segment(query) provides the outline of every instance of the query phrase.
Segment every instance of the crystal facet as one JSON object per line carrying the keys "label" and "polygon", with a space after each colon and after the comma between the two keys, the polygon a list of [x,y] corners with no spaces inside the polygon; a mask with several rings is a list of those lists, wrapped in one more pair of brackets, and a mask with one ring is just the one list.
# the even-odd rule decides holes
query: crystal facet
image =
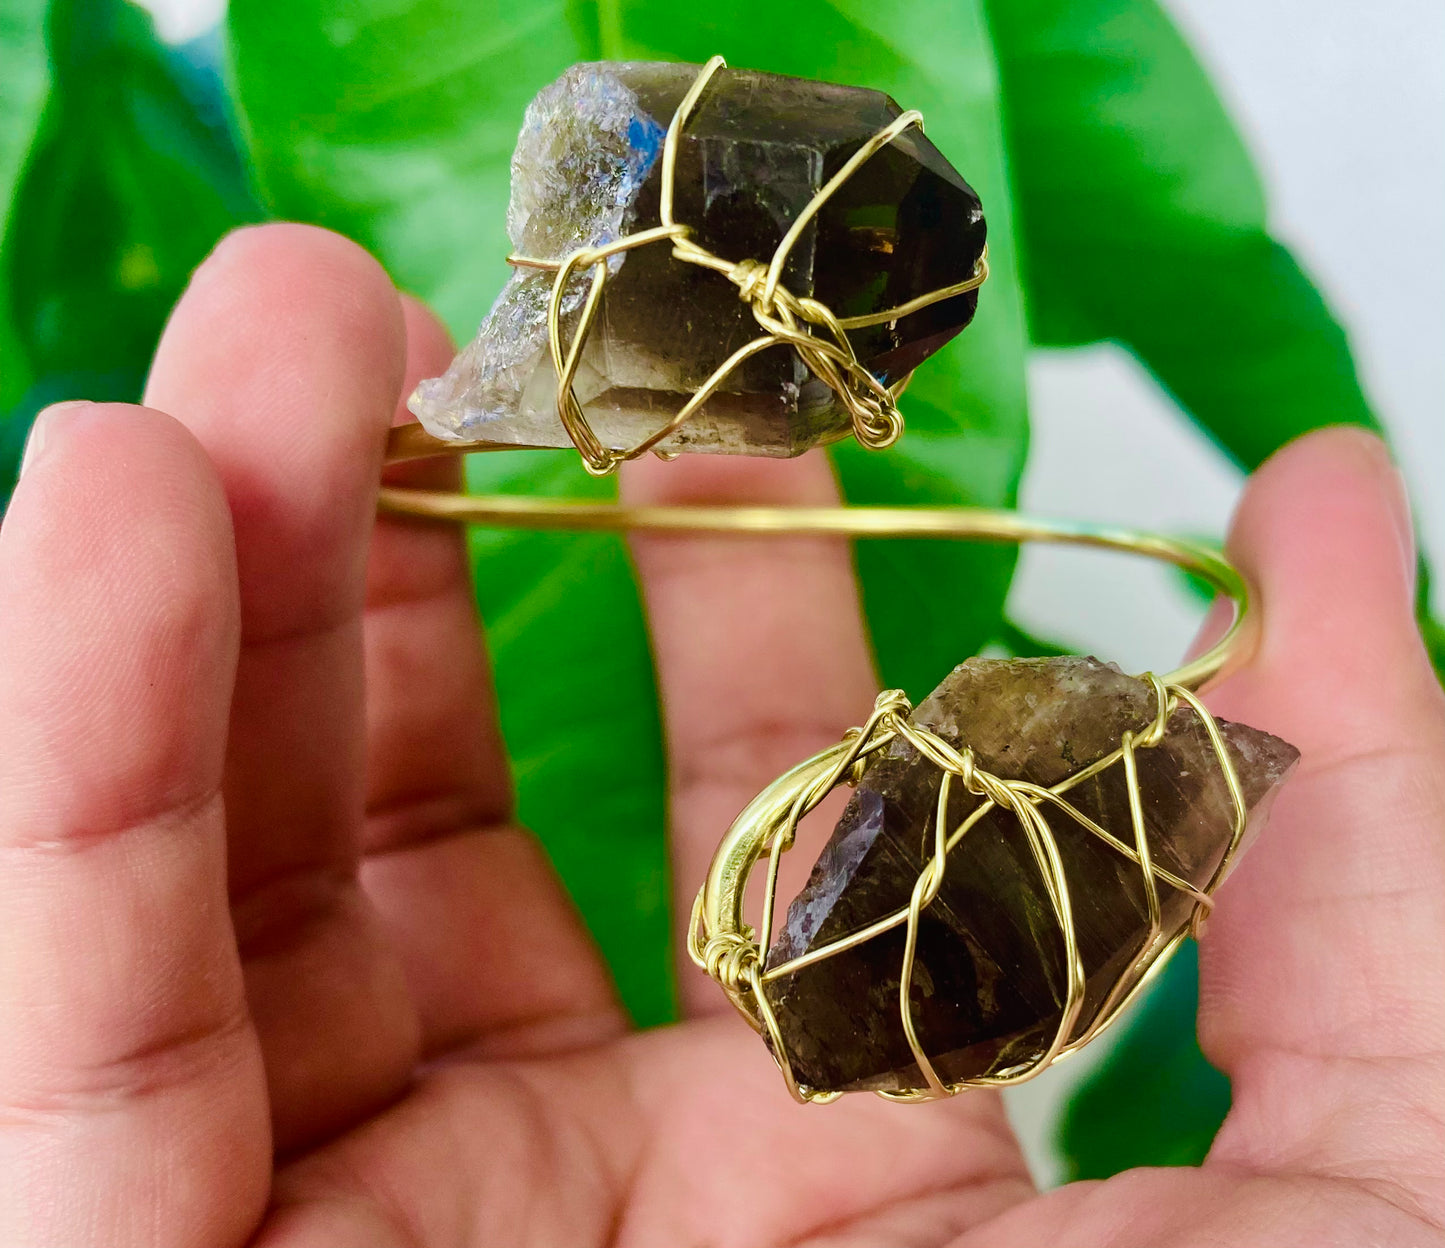
{"label": "crystal facet", "polygon": [[[1039,870],[1016,818],[995,810],[981,819],[950,853],[941,892],[923,913],[910,1001],[921,1046],[945,1081],[969,1079],[1018,1065],[1046,1051],[1067,1000],[1062,937]],[[973,747],[979,767],[1001,777],[1051,786],[1118,749],[1124,731],[1145,729],[1156,713],[1152,686],[1093,659],[970,660],[953,671],[912,717],[956,748]],[[770,968],[852,933],[906,905],[931,848],[940,772],[901,740],[870,764],[767,957]],[[923,1086],[901,1025],[899,997],[904,930],[900,927],[772,981],[768,992],[796,1079],[816,1090],[893,1089]],[[1162,744],[1136,753],[1149,847],[1156,863],[1200,888],[1208,883],[1231,838],[1231,801],[1206,731],[1192,711],[1182,706],[1171,717]],[[1084,1005],[1073,1035],[1085,1030],[1148,936],[1148,910],[1139,866],[1065,815],[1043,806],[1065,868],[1086,979]],[[1242,725],[1218,721],[1250,810],[1246,837],[1257,835],[1270,797],[1298,760],[1297,750],[1274,736]],[[1118,763],[1066,792],[1067,800],[1126,844],[1134,842],[1124,772]],[[1164,941],[1189,922],[1193,899],[1161,882]],[[955,783],[948,817],[952,828],[980,801]]]}
{"label": "crystal facet", "polygon": [[[715,75],[683,131],[677,159],[675,213],[705,248],[731,261],[768,260],[795,218],[847,159],[902,111],[882,92],[725,68]],[[658,224],[663,140],[668,122],[700,69],[690,64],[605,62],[574,66],[530,103],[513,160],[508,229],[516,253],[550,260]],[[813,296],[843,318],[879,312],[969,278],[983,250],[986,229],[978,197],[924,135],[914,128],[874,155],[831,198],[791,251],[782,282],[796,296]],[[720,273],[681,262],[663,241],[613,257],[601,309],[586,344],[574,389],[598,440],[613,450],[627,449],[658,430],[729,355],[762,332],[736,286]],[[556,413],[556,376],[546,347],[552,273],[521,268],[512,275],[474,338],[442,377],[422,382],[410,404],[428,431],[445,439],[541,446],[571,445]],[[830,390],[784,345],[747,359],[698,413],[659,446],[666,451],[705,451],[790,456],[847,432],[850,417]],[[857,357],[885,384],[896,381],[960,331],[974,315],[976,290],[934,304],[893,322],[848,332]],[[582,273],[564,299],[563,332],[569,342],[591,275]]]}

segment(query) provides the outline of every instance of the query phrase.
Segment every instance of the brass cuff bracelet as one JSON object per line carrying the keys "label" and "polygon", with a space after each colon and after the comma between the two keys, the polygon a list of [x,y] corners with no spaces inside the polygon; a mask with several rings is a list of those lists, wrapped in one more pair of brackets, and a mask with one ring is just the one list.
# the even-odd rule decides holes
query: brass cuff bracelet
{"label": "brass cuff bracelet", "polygon": [[[806,534],[842,537],[947,538],[1006,543],[1040,542],[1100,548],[1148,556],[1193,573],[1235,606],[1233,618],[1223,635],[1196,658],[1162,677],[1143,675],[1153,707],[1146,724],[1121,736],[1115,749],[1047,785],[985,771],[966,744],[949,741],[910,719],[911,705],[898,689],[882,693],[862,726],[847,733],[839,744],[797,764],[760,793],[725,833],[695,905],[688,951],[767,1041],[793,1097],[814,1103],[834,1099],[842,1090],[813,1088],[796,1077],[768,989],[795,973],[897,929],[904,933],[896,1018],[911,1057],[910,1080],[874,1091],[893,1099],[911,1100],[1024,1081],[1086,1043],[1109,1025],[1210,910],[1212,892],[1232,866],[1244,842],[1248,809],[1231,750],[1193,691],[1238,657],[1248,600],[1244,579],[1219,553],[1200,543],[1105,527],[1055,521],[984,509],[931,507],[637,506],[514,496],[487,496],[391,487],[382,489],[381,508],[391,514],[503,528],[772,536]],[[1050,1035],[1019,1061],[1004,1061],[966,1079],[947,1079],[934,1067],[912,1021],[911,995],[920,921],[939,894],[948,860],[971,829],[994,812],[1008,812],[1035,858],[1067,968],[1067,988]],[[870,762],[903,742],[919,753],[938,774],[930,844],[907,902],[844,936],[772,964],[762,936],[773,933],[780,856],[792,846],[798,823],[835,788],[865,779]],[[1157,862],[1138,776],[1137,755],[1164,744],[1181,711],[1202,730],[1229,808],[1223,848],[1202,883],[1196,884]],[[1087,1001],[1086,969],[1073,916],[1078,904],[1048,811],[1065,818],[1134,867],[1150,919],[1101,1003]],[[1118,774],[1127,797],[1128,831],[1113,833],[1066,795],[1109,770]],[[478,448],[430,439],[414,425],[393,430],[389,463]],[[749,880],[760,865],[765,875],[761,918],[751,925],[743,913]],[[1167,924],[1160,886],[1185,900],[1188,912]],[[980,799],[963,818],[950,818],[950,803],[960,790]]]}
{"label": "brass cuff bracelet", "polygon": [[[1241,575],[1214,549],[1192,541],[965,507],[638,506],[515,496],[493,497],[385,486],[380,507],[390,514],[477,525],[582,531],[913,538],[1072,544],[1146,555],[1195,574],[1236,607],[1229,629],[1207,650],[1167,676],[1131,676],[1093,659],[967,660],[915,709],[900,690],[882,692],[861,725],[767,785],[726,830],[694,907],[687,951],[763,1038],[795,1099],[820,1103],[857,1089],[909,1101],[1026,1080],[1086,1043],[1110,1023],[1202,919],[1297,755],[1266,732],[1213,719],[1194,692],[1238,656],[1249,597]],[[967,323],[988,270],[977,197],[920,135],[921,118],[874,93],[729,70],[715,57],[683,88],[678,66],[577,66],[533,102],[514,158],[513,243],[562,236],[580,241],[559,258],[509,257],[517,272],[476,339],[442,379],[422,384],[412,402],[424,422],[391,431],[387,464],[451,454],[570,444],[595,476],[649,451],[667,459],[686,449],[787,455],[850,435],[867,447],[888,447],[904,429],[897,402],[913,365]],[[677,161],[708,93],[710,144],[768,151],[772,130],[821,108],[817,125],[834,134],[843,116],[892,119],[813,162],[818,188],[795,211],[768,261],[731,260],[698,241],[701,229],[676,220]],[[670,299],[668,281],[699,299],[695,314],[669,320],[673,342],[653,342],[605,403],[607,351],[589,343],[610,292],[621,286],[610,344],[637,309]],[[653,194],[658,223],[626,233],[615,220],[584,226],[544,200],[578,163],[559,162],[533,183],[528,161],[552,161],[567,143],[593,143],[581,165],[614,171],[587,209]],[[803,819],[840,785],[853,793],[809,880],[778,925],[778,868]],[[782,282],[811,223],[811,274],[827,268],[829,238],[872,275],[851,287],[846,317]],[[645,415],[675,382],[639,389],[670,350],[689,352],[693,393],[639,436],[629,403]],[[903,207],[853,197],[886,193],[859,171],[885,151],[933,181]],[[781,347],[812,391],[782,381],[783,403],[736,414],[758,391],[757,357]],[[946,253],[937,288],[918,287],[935,243]],[[694,327],[725,326],[715,368]],[[762,333],[750,338],[735,301],[717,302],[724,278]],[[626,258],[657,243],[670,247],[675,266]],[[677,100],[664,137],[646,101]],[[760,915],[748,922],[749,882],[761,867]],[[535,383],[555,387],[555,413],[538,409]],[[776,442],[756,411],[793,423]],[[944,212],[955,212],[963,235],[935,233]],[[755,154],[708,176],[759,168]],[[529,277],[553,274],[546,293]]]}

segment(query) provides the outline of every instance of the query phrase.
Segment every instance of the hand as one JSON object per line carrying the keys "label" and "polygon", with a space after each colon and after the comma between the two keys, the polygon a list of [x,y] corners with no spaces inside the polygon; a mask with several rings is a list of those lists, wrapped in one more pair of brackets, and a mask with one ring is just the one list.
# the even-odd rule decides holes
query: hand
{"label": "hand", "polygon": [[[1204,1168],[1141,1171],[1036,1197],[997,1097],[979,1092],[921,1108],[855,1096],[823,1109],[794,1106],[760,1043],[690,965],[680,972],[686,1023],[631,1035],[596,953],[532,838],[516,826],[459,533],[373,517],[384,429],[411,383],[448,363],[445,333],[354,246],[318,230],[276,225],[237,233],[203,266],[176,312],[155,360],[145,408],[79,404],[43,416],[0,538],[0,1239],[7,1248],[463,1248],[467,1246],[925,1248],[1409,1245],[1445,1243],[1445,709],[1410,618],[1413,559],[1406,505],[1381,446],[1360,432],[1322,432],[1284,451],[1251,482],[1232,536],[1232,553],[1260,591],[1255,651],[1210,697],[1216,710],[1286,736],[1305,752],[1268,831],[1223,892],[1204,941],[1201,1035],[1208,1055],[1232,1076],[1236,1104]],[[826,541],[652,538],[635,541],[669,722],[678,913],[684,917],[717,837],[756,789],[867,713],[875,691],[846,548]],[[829,501],[834,487],[822,458],[787,463],[699,460],[637,467],[624,484],[634,498]],[[410,480],[445,481],[455,465],[408,468]]]}

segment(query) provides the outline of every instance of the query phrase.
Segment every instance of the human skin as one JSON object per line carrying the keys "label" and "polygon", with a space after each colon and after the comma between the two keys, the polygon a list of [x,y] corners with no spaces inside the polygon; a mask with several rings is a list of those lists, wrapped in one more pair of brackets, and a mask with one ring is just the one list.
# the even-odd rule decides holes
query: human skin
{"label": "human skin", "polygon": [[[445,332],[353,244],[318,230],[282,224],[233,234],[201,268],[165,331],[142,407],[78,404],[44,414],[0,535],[0,1235],[5,1248],[705,1248],[1072,1248],[1369,1247],[1445,1244],[1445,705],[1412,622],[1414,556],[1406,499],[1382,444],[1361,431],[1325,430],[1287,447],[1249,481],[1230,535],[1230,552],[1256,590],[1248,653],[1206,696],[1215,711],[1285,736],[1304,756],[1263,835],[1222,891],[1202,941],[1201,1044],[1234,1085],[1234,1108],[1203,1167],[1141,1170],[1036,1195],[997,1096],[980,1092],[920,1107],[852,1096],[824,1109],[794,1105],[761,1043],[690,965],[679,972],[685,1022],[631,1032],[603,966],[535,841],[517,825],[461,536],[452,529],[374,517],[384,431],[412,383],[448,363]],[[677,909],[684,916],[716,839],[757,788],[864,717],[876,692],[847,547],[829,540],[647,537],[633,543],[652,626],[668,736]],[[825,459],[780,463],[702,458],[633,466],[623,486],[633,500],[827,502],[836,496]],[[410,466],[396,478],[443,485],[455,465]]]}

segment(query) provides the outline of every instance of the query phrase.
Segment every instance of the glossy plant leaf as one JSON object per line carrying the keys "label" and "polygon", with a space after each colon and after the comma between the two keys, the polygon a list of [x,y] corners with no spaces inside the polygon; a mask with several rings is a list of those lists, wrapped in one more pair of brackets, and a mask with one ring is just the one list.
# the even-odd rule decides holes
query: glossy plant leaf
{"label": "glossy plant leaf", "polygon": [[1079,654],[1078,649],[1055,640],[1038,636],[1007,616],[1000,620],[993,642],[1003,653],[1003,657],[1018,658],[1045,657],[1057,657]]}
{"label": "glossy plant leaf", "polygon": [[11,266],[15,198],[28,160],[40,134],[51,81],[45,40],[45,0],[0,0],[0,121],[0,507],[8,490],[6,483],[18,461],[24,433],[18,421],[5,420],[3,415],[19,404],[31,384],[32,376],[15,331],[9,277]]}
{"label": "glossy plant leaf", "polygon": [[1419,562],[1417,578],[1417,615],[1421,628],[1422,637],[1437,674],[1445,684],[1445,624],[1430,613],[1432,576],[1431,570],[1426,560],[1422,557]]}
{"label": "glossy plant leaf", "polygon": [[1198,993],[1197,946],[1190,940],[1175,955],[1095,1075],[1082,1085],[1067,1108],[1059,1128],[1059,1149],[1066,1161],[1066,1179],[1103,1179],[1133,1166],[1198,1165],[1204,1159],[1230,1105],[1229,1079],[1204,1060],[1193,1025]]}
{"label": "glossy plant leaf", "polygon": [[50,85],[49,65],[45,41],[46,0],[0,0],[0,64],[6,89],[0,96],[0,207],[1,219],[8,223],[13,205],[13,195],[40,124]]}
{"label": "glossy plant leaf", "polygon": [[6,296],[27,382],[8,422],[18,435],[39,405],[61,397],[137,400],[161,326],[195,266],[230,227],[259,216],[232,134],[212,49],[203,44],[173,50],[156,41],[149,17],[125,0],[52,0],[47,32],[54,85],[43,128],[16,193],[6,235]]}
{"label": "glossy plant leaf", "polygon": [[[1113,339],[1131,350],[1211,438],[1240,466],[1250,471],[1282,445],[1313,428],[1345,422],[1380,429],[1360,385],[1345,332],[1297,262],[1268,232],[1265,194],[1244,143],[1187,42],[1154,0],[986,0],[1003,92],[1005,128],[1032,338],[1038,345],[1067,347]],[[1419,619],[1437,671],[1445,680],[1445,627],[1428,612],[1428,593],[1421,593]]]}
{"label": "glossy plant leaf", "polygon": [[1015,193],[1032,339],[1040,345],[1069,346],[1115,339],[1134,353],[1198,424],[1241,466],[1252,469],[1283,443],[1315,426],[1347,422],[1379,427],[1359,386],[1345,334],[1299,265],[1267,232],[1264,194],[1246,149],[1191,49],[1154,0],[988,0],[988,13],[1005,100],[1005,128]]}
{"label": "glossy plant leaf", "polygon": [[[478,530],[471,534],[474,571],[522,816],[543,837],[564,881],[610,961],[620,993],[640,1023],[664,1022],[672,1013],[669,877],[664,840],[665,778],[647,632],[626,546],[614,536]],[[491,492],[606,498],[615,491],[611,482],[580,476],[571,452],[529,452],[518,455],[474,456],[488,471],[473,487]]]}
{"label": "glossy plant leaf", "polygon": [[[1022,310],[1016,281],[993,71],[980,16],[973,3],[874,4],[804,0],[788,6],[751,0],[722,9],[630,2],[504,6],[432,0],[402,6],[388,0],[299,0],[281,24],[262,0],[233,0],[229,20],[235,81],[261,186],[271,211],[327,224],[373,248],[402,284],[432,301],[460,339],[470,336],[503,279],[508,162],[524,107],[534,92],[576,60],[606,58],[702,60],[719,51],[740,65],[881,87],[930,116],[930,135],[982,191],[989,214],[993,275],[974,325],[952,351],[929,363],[907,397],[910,435],[886,457],[843,451],[836,457],[845,489],[853,499],[1011,503],[1025,450]],[[497,669],[504,727],[517,769],[521,814],[542,835],[621,980],[627,1002],[642,1022],[670,1014],[662,765],[655,690],[642,615],[625,546],[615,538],[483,533],[474,537],[476,583]],[[994,633],[1014,559],[1008,550],[921,543],[865,546],[858,553],[868,611],[885,679],[920,692]],[[472,488],[586,496],[613,488],[586,477],[570,456],[475,456],[468,470]],[[554,711],[558,689],[584,700],[581,711],[561,723]]]}

